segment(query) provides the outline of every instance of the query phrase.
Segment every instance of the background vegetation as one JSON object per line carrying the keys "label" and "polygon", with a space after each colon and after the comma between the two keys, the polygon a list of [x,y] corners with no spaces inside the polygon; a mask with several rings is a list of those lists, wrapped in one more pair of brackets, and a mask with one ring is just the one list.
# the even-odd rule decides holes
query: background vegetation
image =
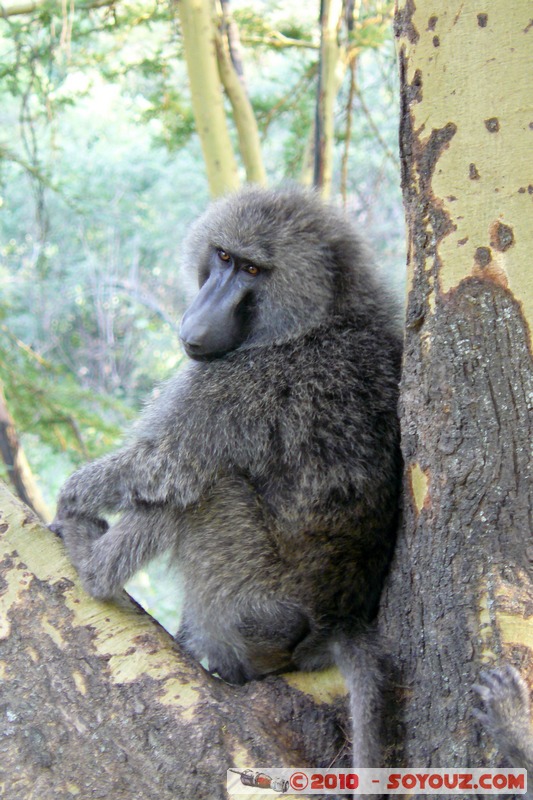
{"label": "background vegetation", "polygon": [[[200,144],[195,130],[181,28],[173,8],[165,3],[130,0],[91,7],[47,2],[28,14],[8,10],[0,25],[0,385],[32,469],[50,507],[63,480],[78,464],[112,448],[155,385],[179,367],[183,357],[176,332],[185,301],[179,273],[180,243],[192,219],[203,209],[210,196]],[[402,291],[405,259],[397,141],[397,79],[389,3],[367,1],[352,7],[357,22],[344,34],[355,55],[335,97],[332,200],[344,205],[373,248],[377,262],[397,291]],[[320,37],[318,3],[232,2],[233,18],[239,29],[245,83],[257,123],[268,182],[306,179],[308,144],[315,114]],[[169,628],[175,627],[175,598],[167,586],[161,594],[161,564],[139,575],[131,589]],[[231,138],[238,140],[229,103],[225,100]]]}

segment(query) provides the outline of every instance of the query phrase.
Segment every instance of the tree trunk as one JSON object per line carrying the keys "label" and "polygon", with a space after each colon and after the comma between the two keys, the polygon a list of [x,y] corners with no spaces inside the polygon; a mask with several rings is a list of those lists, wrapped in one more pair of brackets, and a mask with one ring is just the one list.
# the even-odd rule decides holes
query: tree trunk
{"label": "tree trunk", "polygon": [[38,524],[33,515],[0,484],[0,784],[5,800],[56,800],[60,798],[130,800],[215,800],[226,797],[226,770],[230,767],[328,765],[339,758],[347,725],[344,686],[337,670],[311,675],[300,673],[232,687],[211,676],[181,652],[170,635],[125,595],[116,603],[101,603],[85,594],[58,538]]}
{"label": "tree trunk", "polygon": [[215,32],[217,57],[221,81],[232,107],[233,117],[237,131],[239,142],[239,149],[245,169],[247,181],[266,185],[267,179],[262,155],[259,131],[253,109],[244,83],[242,63],[238,46],[238,33],[236,23],[231,19],[227,2],[223,2],[221,29]]}
{"label": "tree trunk", "polygon": [[410,281],[402,394],[402,435],[406,472],[404,523],[380,619],[393,644],[401,706],[396,727],[390,725],[389,763],[451,767],[496,765],[499,758],[470,713],[474,701],[471,687],[483,666],[510,660],[533,685],[533,605],[531,521],[533,502],[532,416],[533,375],[528,324],[533,316],[533,286],[528,272],[533,240],[531,221],[532,178],[523,174],[532,163],[531,69],[533,65],[531,9],[528,2],[479,4],[461,0],[439,5],[403,0],[397,14],[401,79],[401,158],[409,239],[408,254]]}
{"label": "tree trunk", "polygon": [[227,124],[218,69],[214,29],[211,4],[210,0],[179,0],[178,5],[184,45],[184,51],[190,86],[192,103],[197,132],[200,138],[211,193],[216,196],[239,186],[238,170]]}
{"label": "tree trunk", "polygon": [[334,112],[336,99],[346,68],[341,56],[341,51],[338,40],[338,31],[342,15],[342,0],[322,0],[320,16],[321,39],[319,72],[315,124],[314,165],[314,185],[320,189],[324,197],[328,197],[331,191],[334,145]]}
{"label": "tree trunk", "polygon": [[7,469],[8,475],[18,496],[25,503],[45,522],[51,521],[51,515],[33,475],[24,452],[17,435],[14,421],[7,406],[2,386],[0,383],[0,453]]}

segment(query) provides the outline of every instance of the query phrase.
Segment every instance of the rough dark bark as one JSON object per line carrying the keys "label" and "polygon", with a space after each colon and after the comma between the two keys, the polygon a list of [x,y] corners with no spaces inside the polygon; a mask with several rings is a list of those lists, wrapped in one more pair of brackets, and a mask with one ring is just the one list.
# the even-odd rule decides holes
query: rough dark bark
{"label": "rough dark bark", "polygon": [[[533,594],[531,575],[532,451],[532,421],[525,398],[533,392],[533,379],[526,329],[518,304],[509,292],[496,284],[471,277],[443,299],[430,321],[408,331],[403,388],[403,446],[406,463],[406,503],[403,532],[399,541],[382,616],[394,647],[396,664],[402,664],[399,682],[403,688],[402,737],[395,731],[396,746],[403,739],[403,763],[446,767],[494,763],[480,742],[479,729],[471,715],[473,699],[471,687],[484,663],[510,661],[527,673],[533,673],[533,655],[527,642],[506,625],[506,615],[527,621],[533,618]],[[415,288],[410,296],[410,308],[423,302]],[[425,327],[432,327],[429,354]],[[398,750],[392,760],[398,764]]]}

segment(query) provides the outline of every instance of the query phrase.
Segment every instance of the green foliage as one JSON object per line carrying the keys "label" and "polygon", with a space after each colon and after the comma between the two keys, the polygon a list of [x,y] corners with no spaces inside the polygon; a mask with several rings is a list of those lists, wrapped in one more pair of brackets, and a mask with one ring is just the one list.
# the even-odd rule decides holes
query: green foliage
{"label": "green foliage", "polygon": [[172,86],[161,81],[161,85],[147,97],[149,105],[143,113],[143,119],[147,122],[155,121],[160,129],[159,133],[155,133],[153,139],[154,143],[167,147],[172,152],[185,147],[195,132],[195,120],[189,98]]}
{"label": "green foliage", "polygon": [[251,40],[264,39],[266,44],[267,39],[272,30],[268,20],[264,14],[256,12],[252,7],[246,6],[234,10],[233,16],[239,28],[241,41],[245,44]]}
{"label": "green foliage", "polygon": [[101,395],[83,389],[70,373],[62,367],[52,364],[15,336],[4,324],[0,324],[0,375],[9,408],[18,430],[33,434],[55,451],[70,450],[75,463],[98,456],[116,444],[126,422],[132,415],[132,410],[113,397]]}
{"label": "green foliage", "polygon": [[[52,364],[15,336],[4,323],[0,323],[0,382],[18,433],[46,502],[52,507],[61,485],[75,467],[87,460],[98,456],[116,446],[125,427],[132,415],[131,409],[110,396],[100,395],[84,390],[74,378],[62,367]],[[5,481],[9,480],[4,467],[0,464],[0,474]]]}
{"label": "green foliage", "polygon": [[251,5],[235,9],[234,17],[238,25],[241,38],[244,44],[250,43],[257,47],[277,49],[284,44],[283,39],[313,43],[313,27],[311,23],[312,18],[310,15],[297,17],[289,13],[286,17],[284,12],[280,15],[279,10],[274,7],[269,15],[263,10],[259,14]]}

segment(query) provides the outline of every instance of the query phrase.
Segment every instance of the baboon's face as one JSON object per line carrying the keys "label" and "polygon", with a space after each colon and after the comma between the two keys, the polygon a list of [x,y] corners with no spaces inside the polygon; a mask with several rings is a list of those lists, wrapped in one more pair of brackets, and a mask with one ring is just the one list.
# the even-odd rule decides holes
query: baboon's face
{"label": "baboon's face", "polygon": [[180,334],[184,348],[190,357],[203,360],[223,355],[237,348],[270,345],[287,341],[320,324],[330,316],[335,297],[336,263],[334,239],[338,232],[338,218],[312,194],[301,191],[276,192],[254,187],[214,202],[192,228],[184,246],[184,269],[197,273],[199,292],[183,317]]}
{"label": "baboon's face", "polygon": [[252,330],[254,313],[263,284],[268,278],[267,270],[236,254],[228,252],[220,247],[210,247],[207,257],[199,270],[200,291],[185,313],[180,327],[180,337],[187,354],[193,359],[205,359],[220,356],[240,346],[246,339]]}

